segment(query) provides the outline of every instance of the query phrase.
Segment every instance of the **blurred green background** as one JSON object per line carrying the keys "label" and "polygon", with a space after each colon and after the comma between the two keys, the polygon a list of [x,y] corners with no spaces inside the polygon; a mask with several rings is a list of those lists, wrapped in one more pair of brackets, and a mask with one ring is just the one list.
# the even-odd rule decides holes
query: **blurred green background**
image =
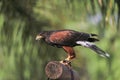
{"label": "blurred green background", "polygon": [[76,52],[77,57],[72,62],[72,67],[76,70],[77,70],[80,76],[81,80],[120,80],[120,34],[119,36],[120,29],[119,25],[120,21],[119,22],[120,16],[120,1],[118,0],[0,0],[0,80],[47,80],[47,78],[44,70],[46,65],[49,61],[58,60],[63,60],[66,56],[66,54],[63,49],[53,47],[49,46],[43,42],[35,40],[36,34],[37,34],[41,31],[46,30],[69,29],[85,32],[98,34],[100,39],[100,42],[96,43],[98,46],[107,52],[111,55],[110,59],[107,59],[99,56],[95,54],[96,53],[91,50],[83,47],[76,47],[74,48]]}

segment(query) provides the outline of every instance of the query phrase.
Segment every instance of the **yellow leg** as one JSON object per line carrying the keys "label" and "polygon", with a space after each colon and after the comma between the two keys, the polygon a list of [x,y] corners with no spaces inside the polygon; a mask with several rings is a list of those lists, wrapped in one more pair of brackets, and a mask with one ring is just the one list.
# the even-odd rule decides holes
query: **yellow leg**
{"label": "yellow leg", "polygon": [[68,57],[64,60],[60,61],[60,63],[67,65],[72,65],[70,64],[72,59],[75,58],[75,53],[72,47],[64,46],[63,45],[63,49],[66,50],[64,51],[68,53]]}

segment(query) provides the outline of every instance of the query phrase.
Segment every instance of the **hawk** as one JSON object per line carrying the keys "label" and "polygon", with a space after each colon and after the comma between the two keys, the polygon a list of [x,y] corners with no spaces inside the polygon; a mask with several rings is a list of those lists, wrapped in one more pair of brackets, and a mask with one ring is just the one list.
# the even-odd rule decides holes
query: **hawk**
{"label": "hawk", "polygon": [[73,48],[73,47],[78,46],[82,46],[90,49],[94,51],[101,56],[105,57],[109,57],[110,55],[98,47],[96,46],[94,42],[99,41],[97,38],[97,35],[96,34],[92,34],[81,32],[76,31],[72,30],[55,30],[51,31],[43,31],[39,33],[36,37],[36,40],[38,40],[42,39],[49,45],[60,48],[63,48],[64,50],[68,55],[66,59],[64,60],[70,62],[70,60],[74,59],[76,56],[75,52]]}

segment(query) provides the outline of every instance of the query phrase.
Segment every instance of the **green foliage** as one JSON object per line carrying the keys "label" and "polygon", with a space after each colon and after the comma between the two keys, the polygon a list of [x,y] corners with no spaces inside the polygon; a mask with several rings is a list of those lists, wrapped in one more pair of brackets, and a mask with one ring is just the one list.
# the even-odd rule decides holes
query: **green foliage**
{"label": "green foliage", "polygon": [[[73,29],[78,31],[82,31],[92,33],[98,33],[100,36],[101,40],[99,43],[95,43],[101,48],[109,53],[110,53],[111,57],[109,59],[103,58],[97,55],[92,50],[81,47],[75,47],[75,49],[77,57],[76,59],[72,61],[72,66],[79,72],[81,79],[82,80],[119,80],[120,70],[119,68],[120,64],[119,60],[120,56],[119,51],[120,47],[119,42],[120,44],[119,26],[120,12],[120,5],[119,0],[64,0],[0,0],[0,55],[0,80],[43,80],[47,79],[45,73],[44,68],[48,61],[56,60],[60,60],[64,59],[66,55],[64,51],[62,49],[49,46],[43,42],[41,41],[35,41],[36,34],[40,31],[45,30],[68,29]],[[98,17],[95,16],[98,15]]]}

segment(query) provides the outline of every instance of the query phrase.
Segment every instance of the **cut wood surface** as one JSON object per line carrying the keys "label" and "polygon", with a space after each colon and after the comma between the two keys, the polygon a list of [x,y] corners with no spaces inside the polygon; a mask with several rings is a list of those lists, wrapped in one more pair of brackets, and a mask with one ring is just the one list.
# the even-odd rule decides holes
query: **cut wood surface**
{"label": "cut wood surface", "polygon": [[79,75],[76,71],[72,69],[70,65],[65,65],[61,63],[58,61],[52,61],[48,63],[45,68],[45,71],[48,78],[54,80],[80,80]]}

